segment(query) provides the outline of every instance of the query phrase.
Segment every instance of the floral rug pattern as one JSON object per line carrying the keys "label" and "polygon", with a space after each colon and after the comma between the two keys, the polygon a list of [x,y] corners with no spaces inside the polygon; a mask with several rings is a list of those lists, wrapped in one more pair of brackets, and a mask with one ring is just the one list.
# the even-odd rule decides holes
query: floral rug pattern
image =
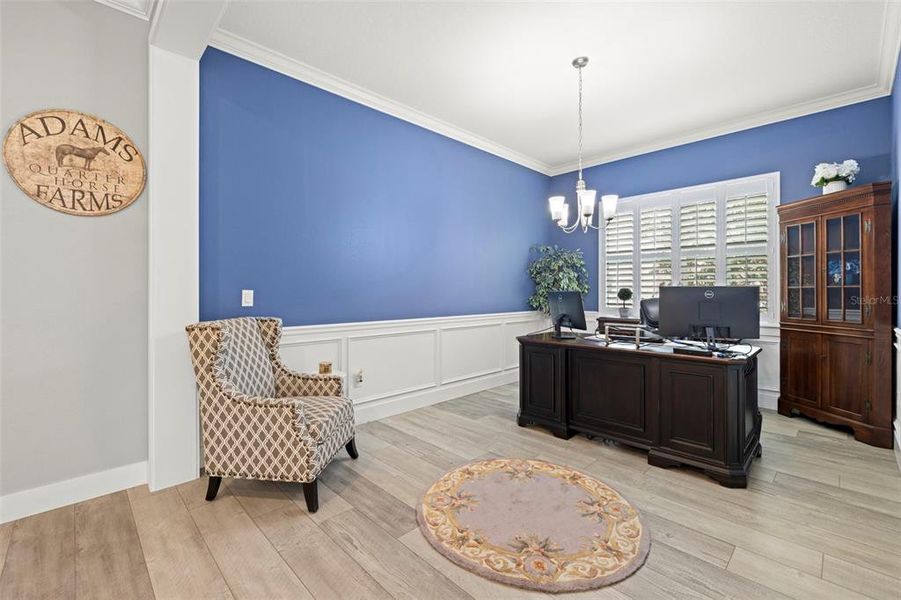
{"label": "floral rug pattern", "polygon": [[537,460],[495,459],[470,463],[447,473],[431,486],[418,506],[417,515],[421,530],[433,547],[458,565],[488,578],[515,586],[552,592],[592,589],[613,583],[627,577],[642,566],[649,550],[650,534],[635,508],[616,491],[599,480],[570,468]]}

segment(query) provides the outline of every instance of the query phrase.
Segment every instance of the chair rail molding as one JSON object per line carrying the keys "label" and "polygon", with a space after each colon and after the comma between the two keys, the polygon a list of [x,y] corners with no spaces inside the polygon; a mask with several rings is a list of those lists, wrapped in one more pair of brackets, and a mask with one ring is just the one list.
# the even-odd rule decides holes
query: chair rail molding
{"label": "chair rail molding", "polygon": [[283,360],[290,367],[301,372],[316,372],[319,361],[330,360],[337,370],[346,373],[346,394],[354,403],[358,422],[371,421],[516,381],[518,376],[518,344],[515,337],[548,327],[547,317],[539,312],[524,311],[503,313],[320,325],[284,327],[280,349]]}

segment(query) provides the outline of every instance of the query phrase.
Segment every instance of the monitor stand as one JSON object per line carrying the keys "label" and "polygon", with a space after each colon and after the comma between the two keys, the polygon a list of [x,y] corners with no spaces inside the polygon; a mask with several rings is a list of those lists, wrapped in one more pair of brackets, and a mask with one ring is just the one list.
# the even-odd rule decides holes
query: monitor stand
{"label": "monitor stand", "polygon": [[712,356],[714,352],[718,351],[715,335],[716,332],[713,326],[704,326],[706,349],[704,348],[687,346],[678,346],[673,349],[674,354],[679,354],[699,356]]}
{"label": "monitor stand", "polygon": [[559,317],[554,323],[554,328],[553,339],[576,339],[577,337],[575,333],[569,332],[565,332],[561,331],[561,325],[564,320],[569,321],[568,316],[564,314]]}

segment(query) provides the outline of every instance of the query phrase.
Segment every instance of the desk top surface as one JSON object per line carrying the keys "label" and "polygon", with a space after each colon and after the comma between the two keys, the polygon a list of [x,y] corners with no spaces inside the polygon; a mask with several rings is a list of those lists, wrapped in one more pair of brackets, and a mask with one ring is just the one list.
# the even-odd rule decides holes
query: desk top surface
{"label": "desk top surface", "polygon": [[745,344],[732,346],[745,355],[727,358],[679,354],[672,352],[676,345],[670,342],[660,343],[646,343],[636,350],[634,342],[612,342],[608,345],[603,337],[598,337],[588,334],[578,334],[577,339],[560,339],[554,338],[551,332],[521,336],[516,339],[521,343],[561,347],[566,348],[613,352],[619,352],[650,357],[654,356],[671,359],[707,362],[718,364],[733,364],[742,363],[761,352],[761,348]]}

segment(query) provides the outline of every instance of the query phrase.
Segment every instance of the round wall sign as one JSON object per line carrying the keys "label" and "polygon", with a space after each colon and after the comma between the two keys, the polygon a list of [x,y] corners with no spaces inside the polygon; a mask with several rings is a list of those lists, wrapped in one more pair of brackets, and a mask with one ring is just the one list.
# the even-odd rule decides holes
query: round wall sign
{"label": "round wall sign", "polygon": [[144,159],[132,140],[116,126],[95,116],[71,110],[50,109],[35,112],[23,117],[11,127],[4,140],[3,155],[7,168],[14,181],[30,198],[47,207],[58,211],[81,216],[101,216],[122,210],[136,200],[144,188],[146,175]]}

